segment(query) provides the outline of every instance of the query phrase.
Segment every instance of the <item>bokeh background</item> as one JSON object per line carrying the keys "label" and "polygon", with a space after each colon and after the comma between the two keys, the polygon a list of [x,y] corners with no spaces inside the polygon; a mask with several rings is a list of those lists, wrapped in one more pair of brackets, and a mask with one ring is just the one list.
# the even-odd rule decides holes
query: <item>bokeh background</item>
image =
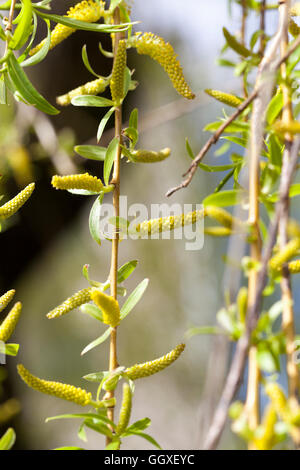
{"label": "bokeh background", "polygon": [[[74,292],[87,285],[81,273],[83,264],[90,264],[91,277],[103,281],[108,277],[110,257],[110,242],[104,241],[100,248],[90,237],[88,227],[88,214],[94,200],[53,190],[50,183],[52,174],[64,174],[86,170],[101,176],[101,165],[85,161],[73,153],[73,144],[94,143],[97,124],[101,116],[98,110],[71,107],[64,109],[58,116],[47,118],[23,105],[0,108],[0,138],[2,189],[9,198],[30,181],[36,181],[36,189],[32,197],[1,235],[1,259],[0,282],[1,292],[15,287],[23,306],[23,315],[14,337],[21,345],[18,357],[8,359],[9,378],[5,381],[3,398],[15,395],[22,403],[22,410],[12,423],[17,432],[16,449],[49,449],[66,445],[78,445],[88,449],[103,448],[104,438],[88,430],[88,443],[82,443],[77,436],[75,421],[44,422],[46,417],[78,410],[75,406],[38,393],[26,387],[16,373],[16,363],[21,362],[38,376],[95,389],[80,377],[90,372],[106,370],[108,365],[108,342],[81,357],[80,353],[85,345],[101,334],[104,328],[78,310],[58,320],[48,321],[45,314]],[[204,125],[222,114],[222,107],[204,94],[204,88],[216,88],[241,94],[240,79],[233,76],[231,69],[218,67],[216,60],[223,45],[222,26],[228,26],[233,33],[239,29],[240,9],[235,7],[229,17],[227,0],[150,0],[134,0],[131,19],[140,21],[135,30],[155,32],[171,42],[179,56],[187,78],[197,95],[195,102],[184,103],[171,86],[163,70],[148,58],[129,51],[129,64],[140,84],[136,92],[130,93],[124,109],[124,120],[128,119],[131,110],[137,106],[140,111],[140,147],[149,149],[172,148],[172,157],[157,165],[130,165],[123,162],[121,172],[121,193],[128,196],[128,204],[139,202],[146,204],[166,202],[165,192],[179,182],[190,161],[185,149],[186,136],[196,153],[209,135],[202,130]],[[166,353],[183,340],[185,333],[190,326],[214,325],[216,313],[223,303],[222,289],[224,273],[222,255],[226,253],[226,241],[206,238],[203,249],[195,252],[186,251],[183,240],[123,241],[120,248],[120,265],[132,259],[139,259],[138,267],[126,285],[129,293],[145,276],[150,279],[149,287],[141,301],[118,330],[118,355],[121,366],[152,359]],[[223,378],[230,352],[223,340],[205,336],[196,336],[187,341],[186,351],[174,365],[162,373],[136,383],[132,421],[147,416],[153,420],[149,431],[165,449],[191,449],[200,448],[207,429],[212,396]],[[92,33],[78,32],[50,53],[44,62],[28,71],[37,88],[54,104],[56,96],[92,79],[81,61],[81,48],[86,43],[91,64],[102,76],[109,73],[112,63],[98,52],[98,41],[107,49],[111,49],[109,37]],[[172,196],[172,203],[199,203],[217,186],[219,175],[198,171],[190,187]],[[232,435],[228,426],[221,443],[222,448],[243,448],[243,443]],[[124,449],[151,449],[146,441],[131,437],[124,442]],[[75,2],[52,0],[53,12],[62,13]],[[228,162],[228,154],[218,156],[211,152],[206,159],[212,164]],[[110,130],[104,136],[103,146],[110,140]],[[223,353],[211,356],[218,346]],[[268,26],[272,30],[277,24],[272,20]],[[40,30],[39,37],[43,38],[45,31]]]}

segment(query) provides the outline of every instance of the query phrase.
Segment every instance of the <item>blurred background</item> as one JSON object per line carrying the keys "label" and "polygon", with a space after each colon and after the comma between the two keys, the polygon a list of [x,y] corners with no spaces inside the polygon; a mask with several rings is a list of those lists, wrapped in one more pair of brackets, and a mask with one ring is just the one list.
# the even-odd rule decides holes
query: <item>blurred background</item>
{"label": "blurred background", "polygon": [[[81,273],[83,264],[90,264],[91,278],[105,282],[108,275],[111,243],[105,240],[100,248],[91,238],[88,229],[88,215],[94,199],[53,190],[50,184],[52,174],[67,174],[85,170],[100,176],[103,170],[99,164],[84,160],[74,154],[73,144],[95,143],[95,136],[100,116],[98,109],[65,107],[57,117],[45,117],[24,105],[0,107],[0,171],[4,176],[1,188],[8,200],[29,182],[36,181],[36,189],[32,197],[1,235],[1,262],[0,281],[1,293],[14,287],[17,291],[16,298],[23,302],[23,315],[12,340],[21,344],[18,358],[8,358],[8,377],[4,383],[3,399],[14,396],[21,400],[22,410],[12,423],[17,433],[16,449],[50,449],[61,446],[73,445],[91,449],[103,448],[104,438],[88,430],[88,444],[78,440],[75,421],[44,422],[46,417],[78,410],[76,406],[36,392],[26,387],[17,375],[16,364],[21,362],[37,376],[96,389],[81,378],[86,373],[108,369],[108,342],[81,357],[81,349],[105,330],[94,320],[77,311],[57,320],[47,321],[46,313],[76,291],[87,286]],[[202,130],[205,124],[222,115],[222,107],[204,94],[204,88],[216,88],[241,94],[241,80],[233,76],[232,69],[218,67],[216,60],[223,45],[222,26],[228,26],[231,32],[237,32],[240,24],[240,9],[236,6],[229,17],[227,0],[198,1],[164,0],[134,0],[131,19],[140,21],[135,30],[155,32],[170,42],[178,54],[187,79],[197,96],[196,101],[185,103],[173,89],[164,71],[149,58],[129,51],[129,67],[135,70],[134,77],[140,84],[136,92],[130,93],[124,108],[125,122],[135,106],[140,112],[140,148],[156,149],[171,147],[172,157],[154,166],[121,164],[121,193],[128,196],[128,203],[164,203],[166,191],[179,182],[190,161],[185,149],[185,137],[196,153],[209,135]],[[190,326],[214,325],[216,312],[223,304],[222,288],[224,269],[222,255],[226,253],[227,245],[222,239],[211,240],[206,236],[203,250],[193,252],[185,251],[184,241],[172,240],[123,241],[120,247],[120,265],[132,259],[139,259],[138,267],[126,285],[129,293],[145,276],[151,280],[142,300],[118,330],[118,355],[121,366],[149,360],[164,354],[183,341],[185,333]],[[201,447],[213,404],[213,392],[217,393],[229,359],[229,349],[222,339],[205,336],[196,336],[187,341],[186,351],[174,365],[163,372],[136,384],[132,420],[149,417],[153,420],[149,431],[164,449],[193,449]],[[50,102],[55,103],[55,97],[93,78],[81,61],[81,48],[85,44],[93,68],[102,75],[110,73],[111,61],[99,54],[98,41],[108,51],[111,47],[109,37],[101,34],[78,32],[50,53],[42,63],[28,71],[33,82]],[[171,203],[199,203],[219,184],[220,174],[202,173],[199,169],[189,188],[173,195]],[[228,426],[221,443],[221,448],[243,448],[243,443],[232,434]],[[147,442],[131,436],[124,443],[123,449],[151,449]],[[53,12],[62,14],[76,2],[52,0]],[[211,164],[228,162],[228,152],[218,157],[213,150],[205,159]],[[109,129],[103,137],[102,145],[107,145],[111,136]],[[212,354],[219,346],[224,353],[216,357]],[[42,28],[38,37],[43,39],[45,32]],[[277,22],[270,22],[270,32]]]}

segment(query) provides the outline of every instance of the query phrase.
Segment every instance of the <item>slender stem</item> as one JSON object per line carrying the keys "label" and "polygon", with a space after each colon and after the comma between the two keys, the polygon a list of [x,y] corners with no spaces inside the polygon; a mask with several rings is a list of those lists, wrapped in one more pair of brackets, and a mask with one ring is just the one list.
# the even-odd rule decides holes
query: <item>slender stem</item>
{"label": "slender stem", "polygon": [[259,53],[261,57],[263,57],[265,49],[265,18],[266,4],[266,0],[261,0],[260,13],[260,28],[261,32],[260,41]]}
{"label": "slender stem", "polygon": [[9,13],[8,22],[6,26],[5,31],[12,31],[13,22],[15,6],[16,6],[16,0],[12,0],[11,3],[10,9]]}
{"label": "slender stem", "polygon": [[[120,106],[115,109],[115,137],[119,137],[119,145],[113,168],[113,176],[111,182],[114,186],[113,197],[113,204],[115,217],[119,216],[120,181],[121,138],[122,126],[122,107]],[[117,229],[114,238],[113,236],[111,258],[110,281],[110,285],[111,295],[117,300],[117,279],[118,263],[119,241],[119,234]],[[117,327],[111,329],[110,343],[109,366],[109,370],[112,371],[118,367],[117,354]],[[116,54],[119,42],[122,37],[122,33],[115,33],[113,42],[114,60],[116,59]],[[118,7],[114,14],[114,24],[120,24],[120,15]],[[108,409],[108,417],[112,422],[114,419],[114,407]],[[113,398],[115,392],[113,391],[107,393],[107,398]],[[107,438],[107,444],[111,441]]]}
{"label": "slender stem", "polygon": [[[290,405],[298,407],[298,403],[297,394],[299,382],[299,374],[298,367],[293,359],[293,355],[295,350],[295,328],[294,323],[293,300],[289,270],[285,265],[282,270],[281,287],[282,299],[283,303],[282,322],[282,327],[286,337],[287,360],[286,364],[288,383],[288,394]],[[283,103],[282,122],[289,123],[293,118],[293,114],[290,88],[286,82],[287,78],[285,61],[280,68],[283,81],[282,89],[283,93]],[[282,213],[279,224],[279,245],[282,250],[288,241],[287,231],[287,227],[289,215],[289,198],[285,198]],[[285,150],[283,156],[283,160],[282,173],[286,172],[288,167],[291,156],[291,147],[293,140],[293,136],[289,134],[285,134]],[[281,57],[286,54],[288,47],[288,28],[282,38],[281,45]],[[300,446],[300,432],[293,434],[293,439],[296,445]],[[289,1],[281,2],[280,8],[289,10],[290,5]]]}

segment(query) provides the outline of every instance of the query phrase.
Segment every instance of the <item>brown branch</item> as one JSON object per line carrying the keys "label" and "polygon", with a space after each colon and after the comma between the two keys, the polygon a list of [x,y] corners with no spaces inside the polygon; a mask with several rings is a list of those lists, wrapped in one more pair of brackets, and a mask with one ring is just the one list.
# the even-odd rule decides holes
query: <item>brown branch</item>
{"label": "brown branch", "polygon": [[268,267],[268,262],[272,255],[272,251],[276,240],[279,220],[281,216],[285,201],[289,196],[289,192],[292,181],[297,165],[300,146],[300,137],[294,143],[291,150],[291,158],[286,173],[282,175],[280,187],[280,198],[276,206],[274,219],[268,230],[269,236],[267,244],[263,254],[261,267],[258,278],[256,295],[254,301],[248,314],[247,326],[245,334],[239,340],[237,346],[224,389],[217,409],[204,446],[208,450],[212,450],[217,446],[227,418],[228,409],[238,389],[243,373],[251,340],[251,334],[257,323],[262,295],[266,282]]}
{"label": "brown branch", "polygon": [[9,14],[8,21],[6,27],[5,26],[5,31],[12,31],[13,23],[14,14],[16,2],[16,0],[12,0],[11,3]]}
{"label": "brown branch", "polygon": [[259,53],[261,57],[264,55],[265,47],[265,18],[266,4],[266,0],[261,0],[260,11],[260,28],[261,32],[260,41]]}

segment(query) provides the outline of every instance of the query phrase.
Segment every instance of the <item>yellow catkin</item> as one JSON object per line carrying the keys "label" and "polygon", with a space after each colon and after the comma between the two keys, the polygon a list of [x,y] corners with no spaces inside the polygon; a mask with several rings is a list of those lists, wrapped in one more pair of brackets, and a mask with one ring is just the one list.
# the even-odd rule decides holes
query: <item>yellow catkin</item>
{"label": "yellow catkin", "polygon": [[119,417],[119,419],[116,430],[116,434],[119,435],[123,433],[126,429],[128,426],[131,414],[132,404],[132,394],[130,386],[126,383],[124,383],[123,386],[123,394],[121,407]]}
{"label": "yellow catkin", "polygon": [[293,37],[297,37],[300,33],[300,28],[298,24],[292,19],[290,17],[289,24],[289,28],[288,28],[290,33]]}
{"label": "yellow catkin", "polygon": [[75,309],[83,304],[88,303],[91,299],[91,290],[90,288],[86,288],[79,291],[67,299],[60,305],[48,313],[47,316],[50,319],[56,318],[66,314],[71,311]]}
{"label": "yellow catkin", "polygon": [[125,370],[125,373],[129,379],[134,380],[152,375],[159,372],[163,370],[174,362],[181,354],[185,348],[185,344],[179,344],[177,347],[167,354],[158,359],[141,364],[137,364]]}
{"label": "yellow catkin", "polygon": [[17,366],[19,374],[25,383],[30,387],[40,392],[73,402],[79,405],[85,406],[91,403],[92,397],[91,393],[88,393],[87,391],[72,385],[51,381],[47,381],[34,376],[21,364]]}
{"label": "yellow catkin", "polygon": [[238,224],[238,222],[230,213],[223,209],[219,207],[215,206],[206,206],[204,209],[204,215],[209,217],[213,219],[218,222],[225,227],[229,228],[229,229],[233,228],[233,226]]}
{"label": "yellow catkin", "polygon": [[238,107],[243,101],[243,100],[234,95],[226,93],[225,93],[221,91],[210,89],[206,89],[205,92],[212,97],[221,102],[229,106],[234,107]]}
{"label": "yellow catkin", "polygon": [[300,247],[300,238],[295,238],[291,240],[290,240],[284,248],[271,258],[270,262],[269,263],[272,270],[280,270],[282,267],[282,265],[295,255],[298,251]]}
{"label": "yellow catkin", "polygon": [[20,412],[21,408],[20,404],[16,399],[12,398],[0,405],[0,425],[1,425],[9,421],[16,415]]}
{"label": "yellow catkin", "polygon": [[151,219],[143,222],[133,227],[133,228],[141,237],[147,235],[151,235],[162,232],[174,230],[181,227],[193,224],[204,217],[204,210],[197,210],[186,214],[182,214],[177,216],[172,216],[156,219]]}
{"label": "yellow catkin", "polygon": [[275,123],[274,123],[273,127],[275,131],[276,132],[280,134],[284,134],[288,133],[293,134],[299,134],[300,132],[300,122],[295,120],[294,120],[287,123],[281,122],[283,121],[278,121]]}
{"label": "yellow catkin", "polygon": [[154,163],[162,161],[169,157],[171,153],[171,149],[169,148],[165,148],[158,152],[145,150],[142,149],[131,151],[131,160],[136,163]]}
{"label": "yellow catkin", "polygon": [[21,314],[22,306],[21,302],[17,302],[11,310],[5,319],[2,323],[0,327],[0,341],[7,342],[9,339],[13,333],[18,322]]}
{"label": "yellow catkin", "polygon": [[255,447],[259,450],[271,450],[277,442],[277,438],[275,432],[275,426],[277,421],[277,417],[275,409],[271,403],[267,408],[264,414],[263,423],[263,433],[261,437],[254,439],[254,443]]}
{"label": "yellow catkin", "polygon": [[93,290],[91,294],[91,298],[97,306],[101,309],[103,316],[103,322],[108,325],[112,327],[116,327],[120,322],[120,310],[119,305],[117,300],[112,297],[97,290]]}
{"label": "yellow catkin", "polygon": [[7,292],[0,297],[0,312],[6,308],[6,307],[11,301],[15,294],[15,290],[13,289]]}
{"label": "yellow catkin", "polygon": [[269,397],[274,408],[276,412],[281,419],[286,422],[290,420],[290,415],[288,407],[287,400],[284,393],[282,389],[278,384],[274,383],[269,383],[265,388],[265,392]]}
{"label": "yellow catkin", "polygon": [[52,177],[51,183],[54,188],[62,190],[77,190],[86,190],[94,192],[101,192],[103,188],[103,184],[100,179],[95,176],[90,175],[87,173],[83,174],[79,174],[64,176],[60,176],[56,175]]}
{"label": "yellow catkin", "polygon": [[119,40],[116,56],[114,62],[110,84],[111,93],[112,99],[115,105],[119,105],[122,101],[124,97],[124,93],[125,73],[127,60],[126,45],[126,40]]}
{"label": "yellow catkin", "polygon": [[296,260],[294,261],[290,261],[292,262],[288,263],[288,267],[289,271],[291,274],[295,274],[300,273],[300,260]]}
{"label": "yellow catkin", "polygon": [[6,219],[10,217],[16,213],[25,203],[28,200],[32,193],[35,187],[35,183],[31,183],[22,190],[19,194],[9,201],[2,206],[0,208],[0,219]]}
{"label": "yellow catkin", "polygon": [[244,324],[245,322],[247,312],[248,298],[248,289],[245,287],[241,287],[238,293],[237,300],[237,304],[240,322]]}
{"label": "yellow catkin", "polygon": [[[104,16],[105,2],[101,1],[85,0],[72,7],[68,10],[66,17],[77,20],[84,21],[88,23],[92,23],[97,22],[100,18]],[[51,33],[50,49],[54,48],[73,33],[77,30],[76,29],[65,26],[61,24],[57,24]],[[30,55],[34,55],[36,53],[42,48],[45,43],[46,39],[45,39],[30,51]]]}
{"label": "yellow catkin", "polygon": [[299,237],[300,239],[300,227],[299,223],[295,220],[293,219],[289,219],[287,229],[288,236],[291,238]]}
{"label": "yellow catkin", "polygon": [[148,33],[136,33],[132,40],[132,45],[136,48],[138,53],[149,56],[160,64],[164,68],[177,92],[188,99],[192,99],[196,97],[188,85],[183,74],[183,70],[171,45],[165,42],[164,39],[152,33],[146,32]]}
{"label": "yellow catkin", "polygon": [[109,81],[101,77],[95,80],[89,82],[72,90],[64,95],[57,97],[56,102],[61,106],[68,106],[73,98],[77,96],[86,95],[97,95],[104,92],[109,83]]}

